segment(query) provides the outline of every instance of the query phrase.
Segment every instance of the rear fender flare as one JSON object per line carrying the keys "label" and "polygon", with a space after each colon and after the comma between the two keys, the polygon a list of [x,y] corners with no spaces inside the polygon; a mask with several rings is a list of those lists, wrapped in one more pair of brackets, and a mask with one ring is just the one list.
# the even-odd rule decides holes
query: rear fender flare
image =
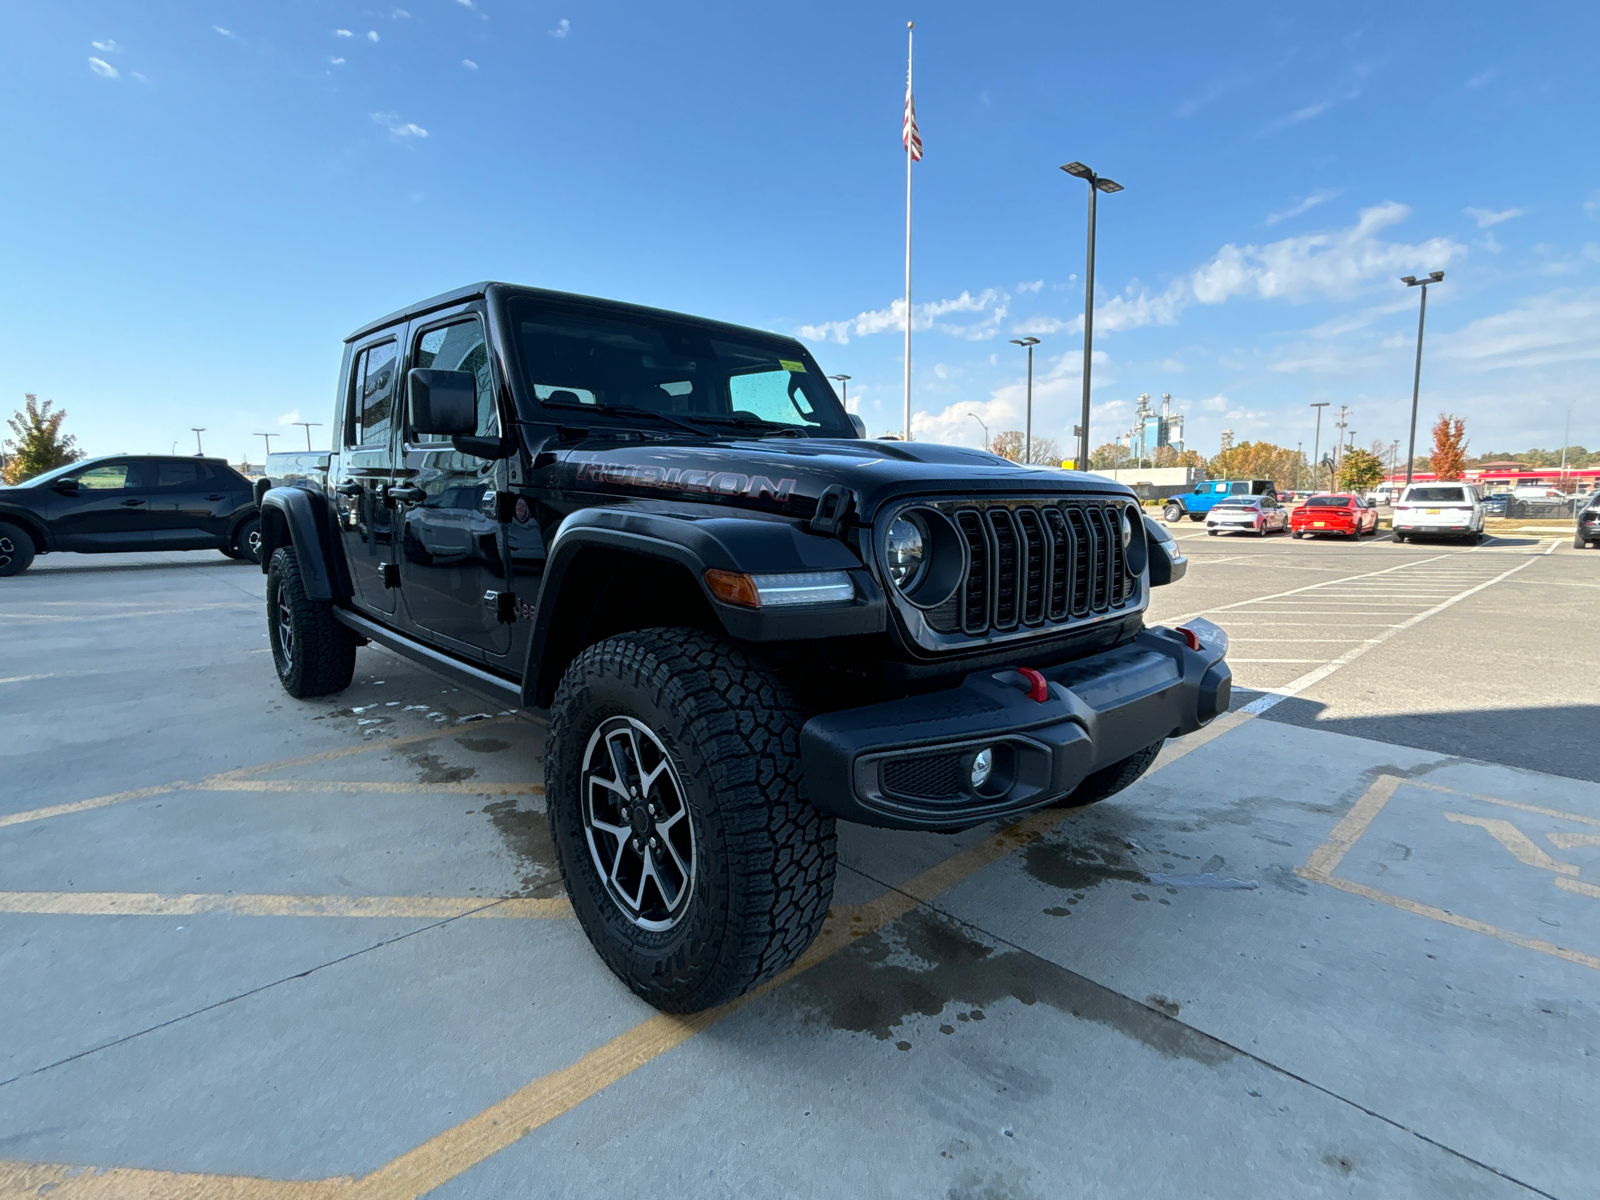
{"label": "rear fender flare", "polygon": [[275,550],[281,546],[293,546],[305,589],[310,598],[320,600],[342,600],[350,597],[352,590],[326,497],[300,488],[274,486],[263,495],[260,510],[262,541],[261,570],[266,573]]}
{"label": "rear fender flare", "polygon": [[46,553],[53,549],[45,523],[28,510],[0,507],[0,521],[17,526],[25,531],[33,539],[37,553]]}

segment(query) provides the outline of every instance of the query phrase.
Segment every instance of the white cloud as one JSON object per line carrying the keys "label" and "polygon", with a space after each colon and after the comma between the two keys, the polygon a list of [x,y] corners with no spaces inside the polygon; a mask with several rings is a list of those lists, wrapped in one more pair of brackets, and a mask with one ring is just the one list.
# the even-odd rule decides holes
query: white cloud
{"label": "white cloud", "polygon": [[1498,68],[1492,67],[1473,76],[1466,81],[1465,86],[1471,89],[1476,89],[1491,81],[1498,73]]}
{"label": "white cloud", "polygon": [[87,60],[92,72],[103,78],[117,79],[121,76],[118,70],[100,58],[91,56]]}
{"label": "white cloud", "polygon": [[[986,288],[977,297],[964,290],[957,298],[913,305],[912,326],[914,331],[934,329],[971,340],[981,340],[995,335],[1008,310],[1009,295],[1000,289]],[[832,340],[840,344],[847,344],[852,336],[863,336],[903,329],[905,322],[904,299],[896,299],[886,308],[860,313],[853,319],[800,326],[798,337],[819,341]],[[987,313],[983,320],[970,324],[942,322],[937,319],[955,313],[980,313]]]}
{"label": "white cloud", "polygon": [[[1020,423],[1022,408],[997,394],[987,401],[960,401],[935,412],[913,412],[912,425],[917,440],[977,448],[984,445],[984,426],[988,427],[988,434],[991,439],[1003,431]],[[1042,433],[1037,423],[1038,390],[1036,386],[1036,433]],[[1002,390],[1020,392],[1020,388],[1008,388]]]}
{"label": "white cloud", "polygon": [[346,63],[345,57],[331,56],[326,61],[331,65],[342,65]]}
{"label": "white cloud", "polygon": [[386,129],[395,140],[403,140],[414,138],[426,138],[430,135],[426,129],[414,123],[399,121],[398,116],[392,113],[370,113],[370,117],[373,121]]}
{"label": "white cloud", "polygon": [[471,71],[476,71],[479,69],[477,63],[470,59],[462,59],[462,66]]}
{"label": "white cloud", "polygon": [[1234,76],[1212,83],[1200,95],[1183,101],[1174,112],[1178,118],[1187,118],[1200,109],[1214,102],[1230,92],[1246,84],[1248,79],[1242,76]]}
{"label": "white cloud", "polygon": [[1030,282],[1019,283],[1015,290],[1020,293],[1038,293],[1043,285],[1043,279]]}
{"label": "white cloud", "polygon": [[391,19],[398,20],[405,19],[409,19],[411,14],[406,10],[402,8],[394,8],[391,12]]}
{"label": "white cloud", "polygon": [[1591,193],[1588,199],[1584,202],[1583,207],[1586,214],[1593,218],[1600,218],[1600,190]]}
{"label": "white cloud", "polygon": [[140,72],[130,72],[130,76],[136,81],[142,84],[148,84],[148,78]]}
{"label": "white cloud", "polygon": [[1490,227],[1526,214],[1526,209],[1513,207],[1502,211],[1497,211],[1474,207],[1466,207],[1463,212],[1475,219],[1478,228],[1482,229]]}
{"label": "white cloud", "polygon": [[1558,364],[1600,360],[1600,287],[1581,291],[1563,289],[1527,299],[1513,309],[1474,321],[1461,329],[1439,338],[1439,355],[1471,371],[1542,368]]}
{"label": "white cloud", "polygon": [[366,36],[368,41],[375,43],[380,40],[378,33],[374,30],[369,30]]}
{"label": "white cloud", "polygon": [[213,25],[214,31],[224,37],[237,40],[237,36],[234,32],[230,30],[217,25]]}
{"label": "white cloud", "polygon": [[566,38],[570,31],[570,21],[565,18],[561,18],[558,22],[555,28],[548,31],[549,35],[556,38]]}
{"label": "white cloud", "polygon": [[456,0],[457,3],[463,7],[474,10],[475,6],[474,0]]}
{"label": "white cloud", "polygon": [[1346,230],[1293,237],[1261,246],[1228,244],[1192,275],[1190,282],[1195,298],[1204,304],[1218,304],[1237,294],[1300,301],[1314,298],[1347,299],[1384,277],[1406,269],[1440,269],[1466,250],[1450,238],[1435,238],[1415,244],[1385,242],[1374,236],[1381,230],[1408,217],[1409,207],[1392,201],[1360,211],[1358,223]]}
{"label": "white cloud", "polygon": [[292,425],[300,420],[300,414],[298,408],[282,415],[277,419],[277,423],[285,426]]}
{"label": "white cloud", "polygon": [[340,38],[349,38],[353,37],[352,30],[340,28],[333,31],[333,36]]}
{"label": "white cloud", "polygon": [[1268,225],[1272,225],[1301,214],[1324,203],[1338,195],[1339,191],[1321,189],[1305,197],[1285,211],[1269,214],[1264,221]]}
{"label": "white cloud", "polygon": [[91,44],[93,48],[104,53],[120,53],[124,51],[123,47],[113,39],[95,40]]}

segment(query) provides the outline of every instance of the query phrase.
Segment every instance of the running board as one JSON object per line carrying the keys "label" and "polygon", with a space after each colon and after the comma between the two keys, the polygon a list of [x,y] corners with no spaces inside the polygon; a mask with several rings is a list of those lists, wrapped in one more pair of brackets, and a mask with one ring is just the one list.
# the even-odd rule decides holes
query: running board
{"label": "running board", "polygon": [[424,667],[447,677],[461,685],[492,697],[498,702],[517,708],[522,707],[521,685],[458,660],[432,647],[394,631],[351,611],[336,606],[332,613],[339,622],[360,635]]}

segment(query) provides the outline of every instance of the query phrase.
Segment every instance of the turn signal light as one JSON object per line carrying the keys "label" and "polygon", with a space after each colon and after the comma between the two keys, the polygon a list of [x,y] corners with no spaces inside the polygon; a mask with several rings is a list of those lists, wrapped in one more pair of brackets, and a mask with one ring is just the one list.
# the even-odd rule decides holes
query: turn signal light
{"label": "turn signal light", "polygon": [[749,574],[718,569],[707,569],[703,576],[710,591],[719,599],[727,603],[745,607],[760,608],[760,598],[754,581]]}

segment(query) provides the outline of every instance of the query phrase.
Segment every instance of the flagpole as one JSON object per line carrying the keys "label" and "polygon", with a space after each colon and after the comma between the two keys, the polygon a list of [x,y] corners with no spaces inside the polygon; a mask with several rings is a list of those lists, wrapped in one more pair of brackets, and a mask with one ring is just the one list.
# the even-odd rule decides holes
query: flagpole
{"label": "flagpole", "polygon": [[[904,399],[903,439],[911,441],[911,380],[912,284],[912,171],[913,157],[909,141],[905,147],[906,161],[906,219],[905,264]],[[908,104],[912,93],[912,32],[915,24],[908,21],[908,77],[907,88]]]}

